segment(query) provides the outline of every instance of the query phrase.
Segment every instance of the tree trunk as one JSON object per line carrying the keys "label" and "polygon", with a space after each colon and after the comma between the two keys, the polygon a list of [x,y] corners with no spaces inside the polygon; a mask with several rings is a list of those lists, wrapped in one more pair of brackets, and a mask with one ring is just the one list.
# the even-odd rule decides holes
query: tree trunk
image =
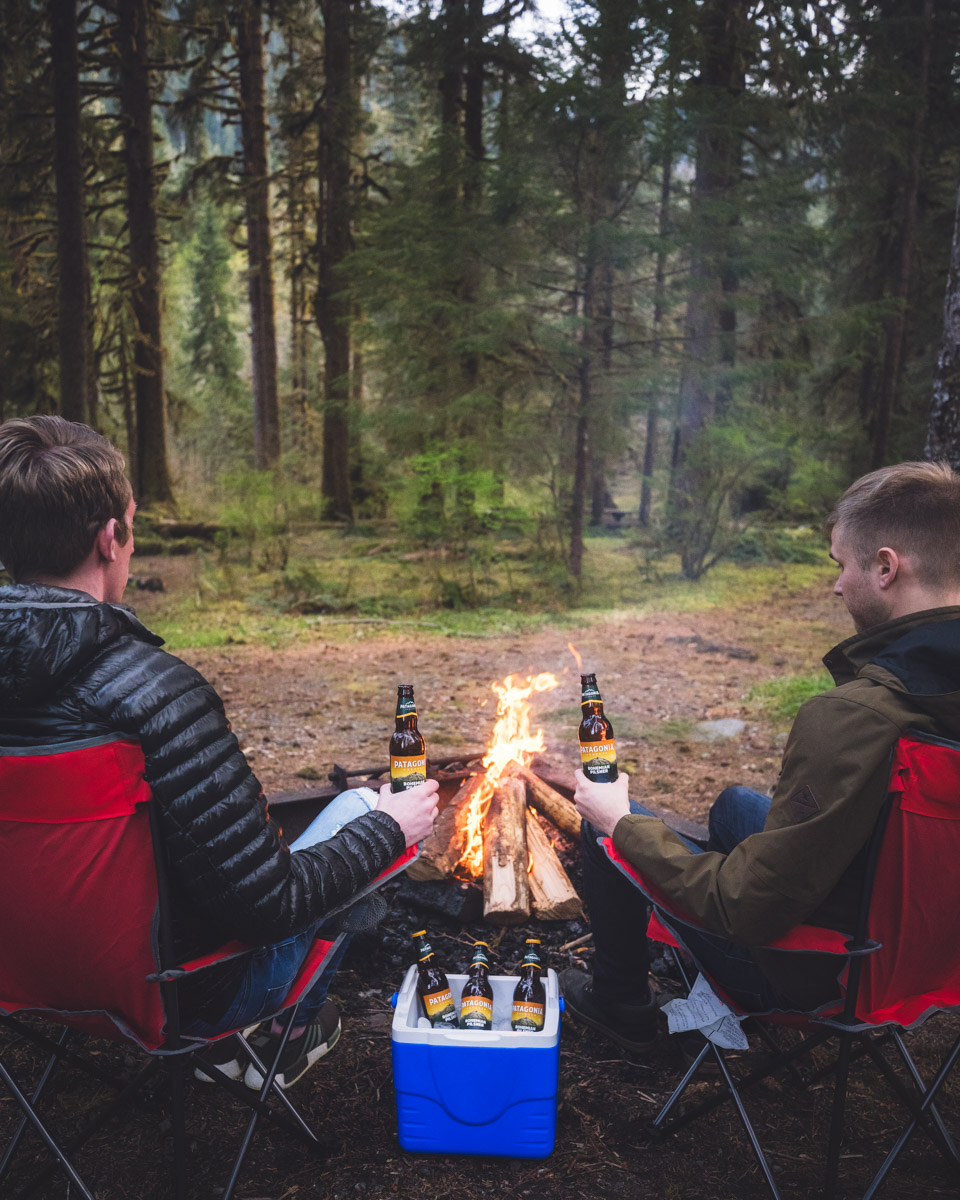
{"label": "tree trunk", "polygon": [[139,481],[139,499],[142,504],[172,504],[173,498],[167,456],[161,327],[160,278],[155,197],[152,110],[150,86],[147,0],[126,0],[118,6],[117,41],[117,60],[124,125],[124,138],[131,275],[131,305],[137,327],[133,357]]}
{"label": "tree trunk", "polygon": [[703,548],[684,526],[696,509],[701,483],[696,471],[686,465],[686,455],[706,428],[729,404],[731,370],[735,362],[736,311],[732,298],[738,282],[732,259],[731,231],[737,222],[733,192],[741,173],[742,137],[737,111],[738,102],[745,86],[744,36],[746,0],[707,0],[701,22],[704,57],[696,88],[696,173],[691,204],[692,245],[689,293],[683,335],[683,350],[676,449],[677,460],[671,506],[680,524],[682,570],[687,577],[696,577]]}
{"label": "tree trunk", "polygon": [[894,402],[900,378],[917,217],[924,138],[928,114],[928,93],[933,30],[933,0],[924,0],[922,18],[924,26],[916,88],[915,112],[911,130],[909,167],[905,187],[898,239],[899,247],[897,274],[893,296],[897,306],[885,324],[885,347],[872,449],[872,469],[884,466],[887,456]]}
{"label": "tree trunk", "polygon": [[342,296],[345,282],[340,276],[340,266],[351,247],[350,150],[354,127],[354,88],[350,20],[353,5],[342,0],[323,0],[325,77],[326,87],[319,135],[318,276],[314,310],[325,351],[323,417],[322,493],[330,516],[351,520],[349,389],[351,326],[351,304]]}
{"label": "tree trunk", "polygon": [[80,131],[80,106],[76,0],[50,0],[51,54],[53,85],[58,277],[58,337],[61,416],[74,421],[87,421],[89,414],[87,391],[91,365],[89,282],[85,227],[83,168]]}
{"label": "tree trunk", "polygon": [[925,459],[946,461],[956,470],[960,470],[960,190],[959,188],[944,308],[943,336],[934,379],[932,400],[925,451]]}
{"label": "tree trunk", "polygon": [[[658,223],[658,244],[655,273],[653,324],[653,358],[658,364],[662,354],[661,339],[666,297],[666,266],[667,256],[666,239],[670,225],[670,205],[672,186],[673,160],[673,90],[672,78],[667,94],[667,126],[661,173],[661,184]],[[656,464],[658,435],[659,407],[657,386],[649,393],[641,488],[641,497],[638,518],[641,527],[649,528],[652,499],[652,479]]]}
{"label": "tree trunk", "polygon": [[248,0],[236,9],[245,203],[248,257],[248,290],[251,320],[251,338],[254,405],[254,463],[259,470],[276,467],[280,454],[280,435],[272,248],[264,77],[264,43],[262,25],[262,0]]}

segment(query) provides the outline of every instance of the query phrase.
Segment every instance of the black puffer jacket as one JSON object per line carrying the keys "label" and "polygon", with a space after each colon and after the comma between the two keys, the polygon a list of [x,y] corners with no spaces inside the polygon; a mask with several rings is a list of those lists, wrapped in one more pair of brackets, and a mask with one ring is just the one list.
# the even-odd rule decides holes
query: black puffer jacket
{"label": "black puffer jacket", "polygon": [[286,939],[351,898],[404,851],[404,836],[395,819],[376,810],[354,821],[324,844],[292,854],[268,814],[262,791],[229,728],[219,696],[197,671],[159,648],[163,640],[146,629],[126,606],[98,602],[84,592],[21,584],[0,589],[0,748],[56,744],[117,731],[141,744],[146,760],[146,778],[158,803],[177,904],[176,927],[183,949],[200,952],[233,937],[255,945]]}

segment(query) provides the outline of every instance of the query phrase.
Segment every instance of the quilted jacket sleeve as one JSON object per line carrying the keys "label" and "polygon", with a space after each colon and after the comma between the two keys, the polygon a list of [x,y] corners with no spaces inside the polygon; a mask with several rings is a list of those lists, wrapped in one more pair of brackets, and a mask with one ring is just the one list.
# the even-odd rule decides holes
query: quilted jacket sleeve
{"label": "quilted jacket sleeve", "polygon": [[376,810],[350,823],[326,843],[292,854],[268,813],[262,790],[227,723],[222,703],[214,688],[196,671],[172,655],[125,638],[95,666],[88,681],[105,724],[136,737],[144,749],[147,778],[160,808],[162,829],[174,888],[215,936],[262,944],[286,938],[345,902],[389,866],[404,849],[404,834],[394,819]]}

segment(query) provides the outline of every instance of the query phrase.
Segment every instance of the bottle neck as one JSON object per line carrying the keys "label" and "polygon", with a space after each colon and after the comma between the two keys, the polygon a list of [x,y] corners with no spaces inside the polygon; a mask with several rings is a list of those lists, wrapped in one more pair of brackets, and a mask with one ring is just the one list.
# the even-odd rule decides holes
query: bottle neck
{"label": "bottle neck", "polygon": [[396,732],[413,731],[417,731],[417,716],[415,712],[407,715],[402,715],[398,712],[395,719],[395,728]]}
{"label": "bottle neck", "polygon": [[599,700],[582,700],[581,706],[584,717],[597,716],[604,716],[603,703]]}

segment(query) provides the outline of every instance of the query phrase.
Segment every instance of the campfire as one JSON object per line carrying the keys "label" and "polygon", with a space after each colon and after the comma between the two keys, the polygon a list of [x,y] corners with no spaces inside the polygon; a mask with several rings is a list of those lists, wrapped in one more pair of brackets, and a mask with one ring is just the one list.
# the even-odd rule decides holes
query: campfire
{"label": "campfire", "polygon": [[420,857],[407,871],[416,880],[437,880],[455,876],[465,879],[483,879],[484,918],[497,925],[519,924],[534,916],[543,920],[573,919],[581,914],[582,904],[534,810],[538,811],[562,831],[578,840],[580,818],[571,802],[531,771],[533,756],[546,750],[542,730],[530,730],[530,697],[558,686],[555,675],[542,673],[520,682],[512,676],[490,686],[497,696],[497,718],[481,772],[468,778],[437,820],[433,833],[423,843]]}

